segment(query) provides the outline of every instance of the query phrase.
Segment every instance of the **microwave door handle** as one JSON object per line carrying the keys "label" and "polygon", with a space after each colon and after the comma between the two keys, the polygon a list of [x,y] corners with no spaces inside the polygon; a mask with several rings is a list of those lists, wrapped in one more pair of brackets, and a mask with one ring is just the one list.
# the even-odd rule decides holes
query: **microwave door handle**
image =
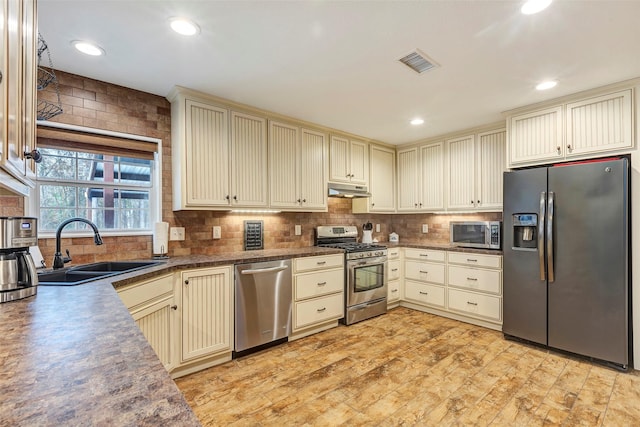
{"label": "microwave door handle", "polygon": [[539,207],[538,228],[537,232],[538,236],[538,249],[540,272],[540,281],[546,281],[545,261],[544,256],[544,232],[546,216],[546,192],[541,192],[540,195]]}
{"label": "microwave door handle", "polygon": [[548,275],[548,279],[549,283],[553,283],[555,279],[554,268],[553,230],[554,208],[554,192],[549,192],[547,212],[547,255]]}

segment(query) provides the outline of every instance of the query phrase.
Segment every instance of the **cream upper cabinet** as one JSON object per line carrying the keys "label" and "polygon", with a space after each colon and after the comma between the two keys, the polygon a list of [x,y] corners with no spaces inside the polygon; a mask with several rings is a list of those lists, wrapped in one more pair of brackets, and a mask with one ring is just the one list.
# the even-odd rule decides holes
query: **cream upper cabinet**
{"label": "cream upper cabinet", "polygon": [[398,211],[410,212],[415,211],[431,211],[444,209],[444,146],[442,142],[434,144],[398,151]]}
{"label": "cream upper cabinet", "polygon": [[353,200],[352,204],[354,213],[366,213],[370,212],[391,213],[396,211],[396,167],[395,150],[372,144],[370,147],[370,165],[369,190],[371,194],[371,198],[358,198]]}
{"label": "cream upper cabinet", "polygon": [[470,135],[446,141],[448,149],[448,185],[447,192],[449,209],[472,209],[476,207],[475,186],[476,165],[475,156],[475,135]]}
{"label": "cream upper cabinet", "polygon": [[330,142],[330,181],[353,183],[366,185],[368,183],[369,167],[369,144],[365,142],[349,139],[333,135]]}
{"label": "cream upper cabinet", "polygon": [[270,206],[290,210],[327,210],[326,179],[326,136],[321,133],[281,123],[270,121],[269,126],[269,155],[270,181]]}
{"label": "cream upper cabinet", "polygon": [[404,212],[409,211],[416,211],[418,208],[418,195],[420,188],[419,181],[420,177],[419,152],[419,148],[407,149],[397,151],[398,175],[398,211]]}
{"label": "cream upper cabinet", "polygon": [[503,173],[505,168],[506,134],[506,129],[502,129],[477,134],[476,140],[476,209],[497,209],[501,210],[503,205]]}
{"label": "cream upper cabinet", "polygon": [[564,154],[563,125],[563,106],[558,106],[511,117],[509,121],[509,157],[510,165],[524,164],[539,161],[552,161],[561,160]]}
{"label": "cream upper cabinet", "polygon": [[476,210],[502,209],[502,174],[504,170],[505,130],[500,129],[448,140],[448,186],[447,190],[448,200],[447,210]]}
{"label": "cream upper cabinet", "polygon": [[565,151],[567,157],[571,157],[623,149],[633,148],[632,129],[632,102],[631,89],[566,104],[566,125],[567,135]]}
{"label": "cream upper cabinet", "polygon": [[[174,185],[174,202],[182,201],[185,207],[196,206],[219,206],[228,207],[230,203],[229,172],[230,156],[229,150],[228,127],[229,112],[225,109],[190,100],[185,100],[186,126],[186,139],[181,146],[181,150],[173,153],[174,167],[174,184],[177,179],[181,180],[179,186]],[[176,160],[180,161],[181,156],[185,171],[175,167]]]}
{"label": "cream upper cabinet", "polygon": [[27,156],[36,146],[35,130],[36,114],[36,50],[36,2],[32,0],[6,0],[0,7],[0,41],[3,47],[0,57],[0,163],[2,180],[5,185],[24,194],[28,193],[28,188],[34,186],[33,162]]}
{"label": "cream upper cabinet", "polygon": [[268,203],[268,187],[266,119],[232,111],[231,116],[231,206],[265,207]]}
{"label": "cream upper cabinet", "polygon": [[444,142],[424,146],[420,148],[420,158],[421,170],[419,183],[421,187],[418,204],[420,210],[431,211],[442,210],[445,208],[444,197]]}
{"label": "cream upper cabinet", "polygon": [[634,146],[633,137],[633,115],[632,88],[607,93],[597,92],[592,96],[535,111],[512,114],[508,119],[509,131],[508,135],[509,167],[516,167],[595,157],[608,154],[629,152]]}

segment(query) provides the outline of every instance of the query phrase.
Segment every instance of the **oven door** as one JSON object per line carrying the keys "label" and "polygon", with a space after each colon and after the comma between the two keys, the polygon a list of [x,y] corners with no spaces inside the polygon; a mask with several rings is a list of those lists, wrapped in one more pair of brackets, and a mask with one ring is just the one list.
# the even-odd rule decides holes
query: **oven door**
{"label": "oven door", "polygon": [[347,307],[387,297],[387,256],[347,261]]}

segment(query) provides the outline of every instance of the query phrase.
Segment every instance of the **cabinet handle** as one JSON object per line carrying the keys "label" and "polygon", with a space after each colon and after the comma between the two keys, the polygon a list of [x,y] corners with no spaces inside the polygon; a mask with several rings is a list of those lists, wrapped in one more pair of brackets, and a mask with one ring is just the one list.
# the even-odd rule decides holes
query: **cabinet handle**
{"label": "cabinet handle", "polygon": [[468,306],[469,305],[476,306],[478,305],[478,303],[467,301]]}
{"label": "cabinet handle", "polygon": [[0,84],[2,82],[3,76],[2,72],[0,70]]}
{"label": "cabinet handle", "polygon": [[467,262],[477,262],[477,259],[471,259],[467,258]]}
{"label": "cabinet handle", "polygon": [[318,282],[317,285],[320,286],[324,286],[328,283],[326,281],[324,282]]}
{"label": "cabinet handle", "polygon": [[399,271],[397,270],[399,269],[395,268],[391,270],[392,272]]}
{"label": "cabinet handle", "polygon": [[185,285],[189,285],[189,280],[186,280],[184,281]]}
{"label": "cabinet handle", "polygon": [[428,292],[419,291],[419,294],[424,295],[428,295]]}
{"label": "cabinet handle", "polygon": [[426,254],[419,254],[419,256],[427,257],[430,255]]}
{"label": "cabinet handle", "polygon": [[398,289],[392,289],[391,292],[394,293],[398,292]]}
{"label": "cabinet handle", "polygon": [[317,309],[317,311],[318,313],[326,311],[326,307],[324,307],[320,309]]}
{"label": "cabinet handle", "polygon": [[561,154],[561,147],[559,146],[557,146],[556,150],[557,148],[557,153],[560,154]]}
{"label": "cabinet handle", "polygon": [[178,306],[177,308],[177,305],[172,305],[170,308],[173,310],[177,310]]}
{"label": "cabinet handle", "polygon": [[470,281],[475,281],[479,280],[477,278],[467,277],[467,280]]}
{"label": "cabinet handle", "polygon": [[325,265],[326,263],[326,261],[319,261],[318,260],[317,265]]}
{"label": "cabinet handle", "polygon": [[419,272],[421,273],[428,274],[428,271],[426,271],[420,270]]}

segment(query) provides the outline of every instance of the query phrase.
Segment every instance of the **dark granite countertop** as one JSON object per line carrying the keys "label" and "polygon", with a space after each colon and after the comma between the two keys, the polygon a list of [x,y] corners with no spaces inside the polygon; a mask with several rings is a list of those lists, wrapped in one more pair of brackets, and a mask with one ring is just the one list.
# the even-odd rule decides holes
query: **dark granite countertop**
{"label": "dark granite countertop", "polygon": [[463,252],[492,255],[503,255],[503,250],[488,249],[468,248],[453,246],[447,243],[435,243],[415,241],[403,241],[398,243],[393,243],[385,242],[381,243],[390,248],[398,247],[405,248],[431,249],[438,250],[445,250],[455,252]]}
{"label": "dark granite countertop", "polygon": [[199,422],[121,301],[114,288],[177,270],[249,262],[337,253],[342,251],[314,247],[253,251],[213,256],[193,256],[170,258],[165,264],[76,286],[39,287],[37,295],[21,300],[0,304],[0,335],[3,343],[0,349],[0,394],[2,401],[0,408],[0,425],[129,425],[198,426]]}

